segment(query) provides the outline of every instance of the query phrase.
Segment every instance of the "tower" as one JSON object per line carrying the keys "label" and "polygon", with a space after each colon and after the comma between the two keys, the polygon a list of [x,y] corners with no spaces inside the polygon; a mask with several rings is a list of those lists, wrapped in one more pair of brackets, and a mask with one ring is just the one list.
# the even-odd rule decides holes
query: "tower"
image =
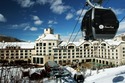
{"label": "tower", "polygon": [[44,29],[44,33],[47,34],[53,34],[54,32],[52,28],[46,28],[48,29]]}

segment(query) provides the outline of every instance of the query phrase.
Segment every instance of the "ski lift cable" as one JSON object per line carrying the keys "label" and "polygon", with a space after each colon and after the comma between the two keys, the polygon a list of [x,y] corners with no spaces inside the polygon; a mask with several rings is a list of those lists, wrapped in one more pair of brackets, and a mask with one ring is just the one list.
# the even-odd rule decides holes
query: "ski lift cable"
{"label": "ski lift cable", "polygon": [[67,45],[69,43],[74,32],[79,21],[80,17],[81,17],[84,10],[86,6],[85,4],[82,9],[81,14],[80,14],[76,23],[74,27],[71,35],[69,39]]}
{"label": "ski lift cable", "polygon": [[72,42],[74,42],[77,36],[81,29],[79,29]]}
{"label": "ski lift cable", "polygon": [[120,23],[125,19],[125,15],[119,22]]}
{"label": "ski lift cable", "polygon": [[108,1],[103,5],[106,6],[109,2],[111,0],[106,0]]}

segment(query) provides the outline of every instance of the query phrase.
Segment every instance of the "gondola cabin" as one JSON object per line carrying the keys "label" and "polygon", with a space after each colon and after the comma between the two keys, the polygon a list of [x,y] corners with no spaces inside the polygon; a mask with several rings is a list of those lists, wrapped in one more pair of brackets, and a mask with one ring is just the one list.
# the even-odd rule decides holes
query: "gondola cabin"
{"label": "gondola cabin", "polygon": [[45,70],[48,75],[53,73],[54,72],[58,71],[60,68],[60,67],[56,62],[52,61],[47,61],[49,62],[46,62],[44,66],[45,66]]}
{"label": "gondola cabin", "polygon": [[87,40],[102,39],[110,39],[114,37],[116,33],[119,26],[119,21],[118,21],[116,16],[114,12],[109,8],[92,8],[86,12],[83,18],[81,27],[81,31],[84,31],[85,33],[85,39]]}

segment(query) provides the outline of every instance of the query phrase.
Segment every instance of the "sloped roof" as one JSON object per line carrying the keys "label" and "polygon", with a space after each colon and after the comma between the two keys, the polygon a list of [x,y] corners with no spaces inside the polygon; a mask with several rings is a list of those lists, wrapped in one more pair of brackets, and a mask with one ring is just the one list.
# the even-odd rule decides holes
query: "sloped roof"
{"label": "sloped roof", "polygon": [[43,34],[36,39],[37,40],[60,40],[60,37],[59,39],[55,36],[57,35],[51,34]]}
{"label": "sloped roof", "polygon": [[[111,45],[118,45],[123,42],[125,42],[125,41],[118,41],[110,40],[106,40],[101,42],[102,44],[103,42],[108,44]],[[79,46],[86,41],[81,41],[79,42],[72,42],[66,43],[68,42],[63,42],[59,45],[62,46],[67,46],[67,45],[72,43],[73,44],[77,46]],[[95,43],[99,43],[99,41],[93,41],[90,43],[94,44]]]}
{"label": "sloped roof", "polygon": [[35,44],[34,42],[7,42],[3,43],[5,42],[0,42],[0,49],[5,48],[7,47],[5,46],[18,46],[22,48],[23,49],[30,49],[34,48]]}
{"label": "sloped roof", "polygon": [[122,42],[124,41],[119,41],[109,40],[105,40],[105,42],[106,42],[110,45],[118,45]]}
{"label": "sloped roof", "polygon": [[72,42],[66,43],[68,42],[63,42],[59,45],[62,46],[66,46],[70,44],[74,44],[75,46],[79,46],[84,42],[82,41],[78,42]]}
{"label": "sloped roof", "polygon": [[54,36],[56,35],[50,34],[46,34],[44,38],[41,39],[46,40],[57,40],[59,39]]}

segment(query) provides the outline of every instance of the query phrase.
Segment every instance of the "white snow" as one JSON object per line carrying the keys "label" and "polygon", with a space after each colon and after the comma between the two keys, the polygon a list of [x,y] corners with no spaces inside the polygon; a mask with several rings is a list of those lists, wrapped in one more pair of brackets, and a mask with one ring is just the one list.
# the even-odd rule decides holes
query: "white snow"
{"label": "white snow", "polygon": [[59,39],[54,36],[56,35],[50,34],[46,34],[46,36],[42,39],[45,40],[57,40]]}
{"label": "white snow", "polygon": [[[87,78],[86,76],[85,81],[84,83],[125,83],[125,65],[121,66],[112,68],[108,68],[103,70],[103,69],[98,71],[100,72],[97,74],[97,71],[95,70],[87,70],[86,73]],[[3,72],[3,73],[2,77],[3,76],[6,74],[4,73],[8,74],[7,73],[11,75],[11,76],[10,76],[7,78],[5,79],[10,79],[11,77],[12,76],[14,76],[16,80],[17,78],[20,79],[21,77],[21,71],[20,73],[21,68],[15,68],[11,67],[11,69],[6,69],[9,70],[10,70],[10,72],[5,72],[6,68]],[[63,78],[65,79],[61,78],[61,81],[60,79],[50,78],[45,78],[41,81],[43,81],[43,83],[60,83],[60,81],[63,83],[63,82],[66,83],[68,83],[64,81],[69,80],[71,80],[71,78],[67,77]],[[68,66],[64,67],[72,73],[73,76],[77,71],[72,68]],[[36,71],[36,70],[43,69],[45,68],[37,68],[39,69],[33,68],[30,73],[32,72],[32,73]],[[26,78],[25,80],[25,78],[22,80],[27,81],[28,79]],[[1,73],[1,66],[0,68],[0,75]]]}
{"label": "white snow", "polygon": [[[85,79],[84,83],[125,83],[125,64],[124,66],[114,67],[116,68],[111,68],[103,69],[98,71],[100,73],[97,74],[97,70],[89,70],[89,68],[86,72],[86,75],[84,76],[87,76]],[[68,69],[72,74],[76,74],[74,73],[78,72],[70,67],[67,67],[67,71]]]}
{"label": "white snow", "polygon": [[21,48],[30,49],[28,48],[33,49],[35,45],[35,43],[33,42],[3,42],[5,43],[1,42],[0,43],[0,49],[6,48],[7,46],[11,46],[9,47],[14,46],[16,46],[14,47],[19,46]]}
{"label": "white snow", "polygon": [[105,68],[103,72],[102,70],[98,71],[101,73],[95,74],[86,78],[84,83],[125,83],[125,66],[121,66],[119,67],[112,68],[106,69]]}
{"label": "white snow", "polygon": [[105,42],[106,42],[110,45],[118,45],[124,41],[116,41],[112,40],[108,39],[110,40],[105,40]]}

